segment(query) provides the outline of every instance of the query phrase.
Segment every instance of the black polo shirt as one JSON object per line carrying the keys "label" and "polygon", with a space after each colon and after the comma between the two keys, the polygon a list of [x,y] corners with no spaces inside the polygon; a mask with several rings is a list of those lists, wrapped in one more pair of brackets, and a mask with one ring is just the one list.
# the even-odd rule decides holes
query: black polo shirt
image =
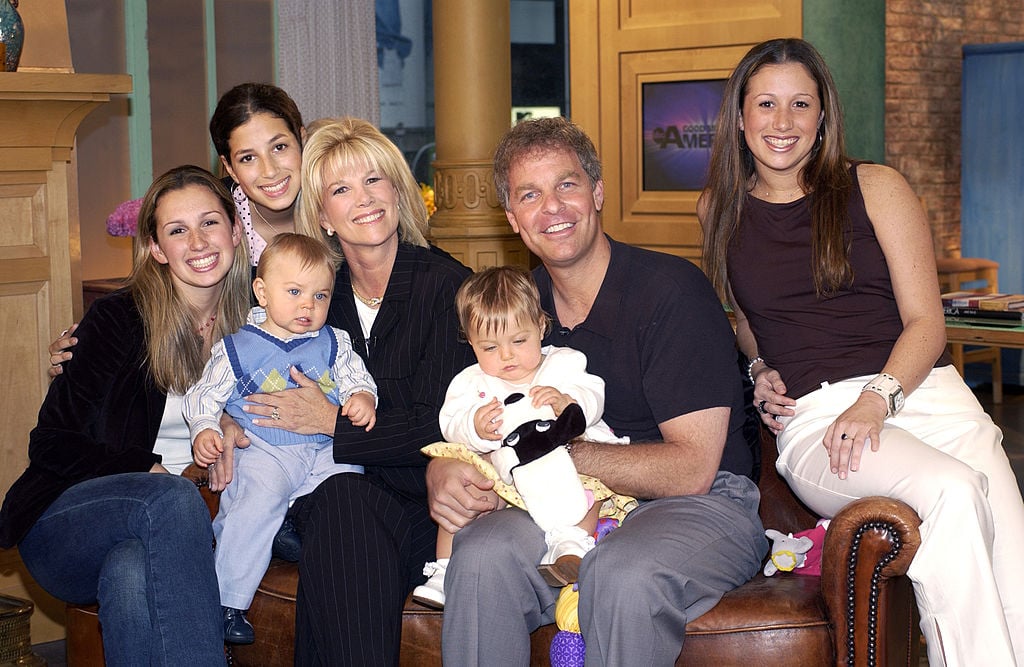
{"label": "black polo shirt", "polygon": [[618,436],[629,436],[633,442],[661,441],[658,424],[683,414],[720,406],[732,408],[729,431],[720,469],[751,477],[753,469],[753,455],[743,433],[744,403],[741,381],[736,364],[735,337],[721,304],[705,275],[691,261],[619,243],[610,238],[611,259],[604,281],[586,320],[571,330],[563,328],[556,317],[549,274],[542,265],[534,271],[544,309],[555,322],[544,343],[577,349],[587,355],[589,372],[606,380],[605,420]]}

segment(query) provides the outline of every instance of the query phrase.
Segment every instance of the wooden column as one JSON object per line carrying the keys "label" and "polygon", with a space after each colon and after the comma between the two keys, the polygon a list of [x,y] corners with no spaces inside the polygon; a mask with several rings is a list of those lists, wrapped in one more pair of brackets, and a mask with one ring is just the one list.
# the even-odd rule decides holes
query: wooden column
{"label": "wooden column", "polygon": [[[55,68],[44,71],[0,72],[0,342],[0,366],[7,370],[5,381],[0,384],[0,494],[4,494],[28,463],[28,437],[50,382],[46,374],[49,342],[66,326],[81,317],[80,249],[76,182],[72,159],[76,130],[85,116],[115,93],[131,92],[131,79],[126,75],[72,74]],[[46,596],[30,578],[13,549],[0,551],[0,593],[30,598],[37,604],[32,619],[32,642],[62,638],[63,605]]]}
{"label": "wooden column", "polygon": [[497,200],[492,177],[492,156],[497,142],[510,126],[511,92],[510,0],[433,0],[436,153],[434,185],[437,210],[431,219],[431,239],[470,268],[510,264],[529,267],[529,254],[519,238],[513,233]]}

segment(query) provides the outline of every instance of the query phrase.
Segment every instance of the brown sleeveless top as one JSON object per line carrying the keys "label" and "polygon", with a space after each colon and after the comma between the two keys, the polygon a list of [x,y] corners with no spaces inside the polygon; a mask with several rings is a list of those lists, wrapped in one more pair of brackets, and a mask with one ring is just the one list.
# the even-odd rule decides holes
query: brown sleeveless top
{"label": "brown sleeveless top", "polygon": [[881,371],[903,327],[894,296],[887,264],[866,212],[855,165],[851,169],[853,183],[848,206],[851,225],[847,233],[854,279],[852,285],[844,286],[827,298],[819,298],[815,292],[811,267],[811,214],[809,196],[786,204],[767,203],[747,194],[741,219],[728,251],[728,279],[737,304],[747,317],[761,357],[781,374],[789,396],[796,399],[818,388],[823,381],[834,382],[862,375],[873,375]]}

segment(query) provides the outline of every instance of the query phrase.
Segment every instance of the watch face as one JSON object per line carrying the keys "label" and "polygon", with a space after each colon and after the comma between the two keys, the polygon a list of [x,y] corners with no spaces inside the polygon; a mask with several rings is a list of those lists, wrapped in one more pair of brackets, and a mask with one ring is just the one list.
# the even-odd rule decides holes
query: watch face
{"label": "watch face", "polygon": [[903,407],[905,402],[904,394],[902,388],[898,388],[890,397],[891,403],[891,411],[893,415],[897,414]]}

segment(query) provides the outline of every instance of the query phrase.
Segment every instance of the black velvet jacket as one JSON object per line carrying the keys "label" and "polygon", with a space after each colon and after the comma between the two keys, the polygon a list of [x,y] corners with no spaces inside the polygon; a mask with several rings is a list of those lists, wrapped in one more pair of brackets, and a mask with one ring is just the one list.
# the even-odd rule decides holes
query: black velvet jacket
{"label": "black velvet jacket", "polygon": [[73,359],[65,363],[63,373],[53,380],[39,413],[37,425],[29,435],[29,466],[8,492],[0,512],[0,547],[10,547],[20,542],[34,523],[61,493],[75,484],[90,479],[118,473],[147,471],[161,459],[153,451],[167,396],[153,384],[145,358],[145,337],[141,316],[131,295],[123,290],[97,300],[87,312],[75,334],[78,340]]}

